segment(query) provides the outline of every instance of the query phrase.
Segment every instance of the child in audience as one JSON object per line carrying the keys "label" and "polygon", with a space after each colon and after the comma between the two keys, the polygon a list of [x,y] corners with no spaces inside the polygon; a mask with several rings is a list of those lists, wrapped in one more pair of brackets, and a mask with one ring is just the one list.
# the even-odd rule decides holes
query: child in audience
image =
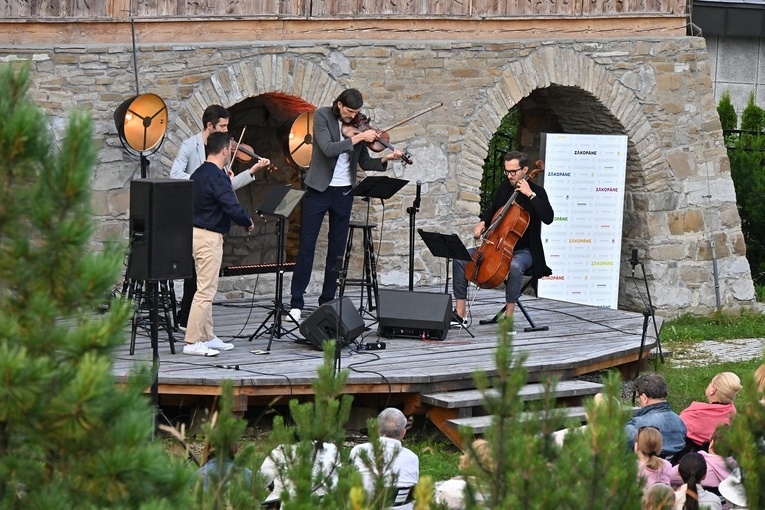
{"label": "child in audience", "polygon": [[722,424],[729,424],[731,418],[736,412],[733,400],[742,387],[738,376],[731,372],[723,372],[715,375],[705,391],[708,402],[694,402],[679,414],[687,429],[686,435],[687,441],[692,442],[692,452],[701,449],[706,450],[706,445],[717,427]]}
{"label": "child in audience", "polygon": [[[465,490],[468,482],[466,476],[456,476],[448,480],[437,482],[435,486],[435,493],[434,498],[436,503],[443,504],[450,510],[463,510],[466,506]],[[477,439],[472,444],[470,449],[464,452],[460,458],[459,469],[463,473],[470,468],[474,466],[480,466],[484,469],[491,471],[493,464],[489,442],[483,439]],[[483,500],[481,492],[476,490],[476,500],[481,501]]]}
{"label": "child in audience", "polygon": [[657,483],[670,484],[670,474],[672,467],[669,461],[663,459],[658,456],[662,450],[663,442],[661,432],[655,427],[649,426],[639,428],[635,439],[634,450],[638,458],[638,476],[646,479],[646,487]]}
{"label": "child in audience", "polygon": [[698,452],[690,452],[683,457],[678,465],[680,475],[684,483],[675,493],[676,499],[675,510],[698,510],[703,506],[708,508],[708,510],[722,510],[721,500],[718,496],[703,489],[701,482],[706,475],[707,469],[705,460]]}
{"label": "child in audience", "polygon": [[[711,439],[708,452],[701,451],[697,452],[704,458],[707,468],[706,476],[699,482],[707,489],[711,488],[716,489],[722,481],[729,477],[736,464],[734,459],[729,457],[727,458],[716,453],[715,448],[724,446],[726,437],[729,429],[729,425],[721,425],[716,430]],[[683,483],[678,470],[678,466],[674,466],[670,474],[670,485],[677,487]]]}
{"label": "child in audience", "polygon": [[673,510],[675,503],[675,494],[670,486],[662,483],[657,483],[652,485],[648,485],[644,491],[641,503],[641,510]]}

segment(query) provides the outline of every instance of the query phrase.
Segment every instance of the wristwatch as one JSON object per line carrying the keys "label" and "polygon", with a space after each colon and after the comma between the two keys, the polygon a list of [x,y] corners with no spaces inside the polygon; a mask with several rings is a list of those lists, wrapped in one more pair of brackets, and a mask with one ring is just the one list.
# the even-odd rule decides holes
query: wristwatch
{"label": "wristwatch", "polygon": [[529,200],[534,199],[536,197],[536,193],[532,191],[530,195],[528,196]]}

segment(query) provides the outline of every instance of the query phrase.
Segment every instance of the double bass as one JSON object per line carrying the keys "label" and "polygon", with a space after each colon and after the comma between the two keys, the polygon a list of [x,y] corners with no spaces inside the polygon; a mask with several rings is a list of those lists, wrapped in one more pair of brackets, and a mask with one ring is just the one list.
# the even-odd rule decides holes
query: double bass
{"label": "double bass", "polygon": [[[520,191],[515,190],[503,207],[495,213],[490,225],[482,235],[483,242],[472,255],[472,260],[466,265],[465,272],[466,279],[481,288],[490,289],[498,286],[508,278],[515,245],[525,232],[529,224],[530,214],[515,202]],[[536,168],[529,173],[525,180],[531,179],[544,170],[544,163],[540,160],[535,163]]]}

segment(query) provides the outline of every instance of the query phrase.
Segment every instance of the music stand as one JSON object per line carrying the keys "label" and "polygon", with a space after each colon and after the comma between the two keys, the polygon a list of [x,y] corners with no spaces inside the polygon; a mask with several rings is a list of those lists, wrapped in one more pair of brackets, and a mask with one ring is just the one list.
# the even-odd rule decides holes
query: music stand
{"label": "music stand", "polygon": [[[365,224],[369,225],[370,208],[371,198],[377,198],[383,200],[391,198],[410,181],[406,180],[393,178],[385,176],[369,176],[352,188],[347,194],[354,197],[361,197],[367,201],[367,207]],[[361,279],[361,294],[359,312],[362,316],[364,312],[364,283],[371,285],[374,292],[374,302],[379,303],[379,296],[377,280],[376,262],[373,250],[367,250],[365,246],[365,257],[368,252],[370,267],[370,274],[365,276],[372,281],[365,282]],[[343,298],[347,278],[340,287],[339,297]],[[347,263],[351,255],[346,253],[344,257],[346,264],[343,269],[347,273]],[[371,236],[368,241],[372,243]]]}
{"label": "music stand", "polygon": [[[276,217],[278,219],[277,226],[277,237],[278,241],[274,307],[255,332],[247,340],[251,341],[260,334],[262,329],[264,333],[269,333],[269,342],[266,350],[270,351],[274,336],[278,339],[296,329],[288,330],[282,327],[282,316],[288,314],[283,303],[283,289],[285,254],[285,240],[286,236],[285,227],[286,221],[302,199],[305,191],[293,188],[288,185],[275,185],[271,190],[260,207],[255,210],[262,214]],[[273,323],[269,328],[267,324],[273,316]]]}
{"label": "music stand", "polygon": [[[444,293],[449,294],[449,286],[450,262],[452,259],[469,261],[473,259],[467,249],[457,234],[444,234],[436,232],[427,232],[418,228],[418,232],[433,256],[446,259],[446,281]],[[461,324],[471,337],[475,338],[468,328]]]}

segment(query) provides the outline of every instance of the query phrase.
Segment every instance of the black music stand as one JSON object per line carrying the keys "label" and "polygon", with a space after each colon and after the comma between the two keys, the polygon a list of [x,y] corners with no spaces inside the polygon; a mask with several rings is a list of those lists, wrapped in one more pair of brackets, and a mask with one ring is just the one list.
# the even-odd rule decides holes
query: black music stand
{"label": "black music stand", "polygon": [[[278,339],[296,329],[288,330],[282,327],[282,316],[289,314],[283,304],[283,288],[285,255],[286,221],[302,199],[305,191],[293,188],[288,185],[275,185],[272,189],[260,207],[255,210],[259,213],[278,218],[277,227],[277,235],[278,241],[274,307],[255,332],[247,340],[251,341],[260,334],[261,330],[265,333],[269,333],[269,342],[266,350],[270,351],[274,336]],[[268,322],[273,317],[273,324],[268,327]]]}
{"label": "black music stand", "polygon": [[[473,259],[467,249],[457,234],[444,234],[436,232],[428,232],[418,229],[418,233],[430,251],[433,256],[446,259],[446,281],[444,293],[449,294],[449,287],[450,263],[452,259],[469,261]],[[474,338],[474,336],[467,326],[461,325],[469,335]]]}
{"label": "black music stand", "polygon": [[[361,197],[367,201],[367,207],[365,224],[369,225],[370,208],[371,198],[377,198],[383,200],[391,198],[410,181],[407,180],[392,178],[385,176],[369,176],[352,188],[347,194],[354,197]],[[371,285],[374,292],[374,302],[379,303],[379,297],[377,280],[376,261],[373,252],[369,250],[370,265],[371,269],[369,275],[365,276],[371,280],[365,283]],[[365,311],[364,306],[364,283],[362,280],[359,312],[362,316]],[[347,263],[349,260],[349,254],[345,254],[344,259],[346,263],[343,269],[346,276],[348,271]],[[343,298],[344,290],[347,283],[347,277],[345,281],[340,288],[339,298]],[[372,242],[370,237],[369,242]]]}

